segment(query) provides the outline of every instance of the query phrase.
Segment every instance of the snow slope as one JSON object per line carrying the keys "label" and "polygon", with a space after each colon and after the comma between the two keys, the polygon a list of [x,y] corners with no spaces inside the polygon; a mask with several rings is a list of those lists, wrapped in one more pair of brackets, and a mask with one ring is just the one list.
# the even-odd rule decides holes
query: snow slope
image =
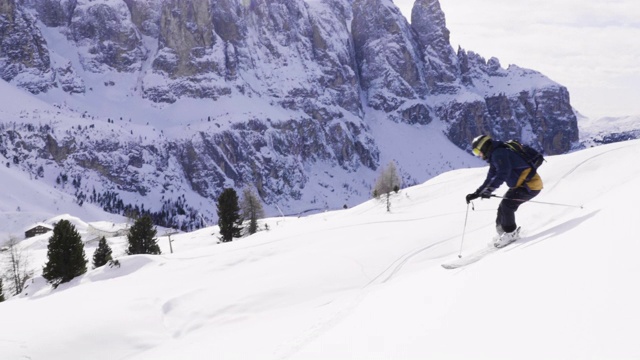
{"label": "snow slope", "polygon": [[[451,171],[394,195],[390,214],[380,200],[371,200],[350,209],[297,218],[266,218],[269,230],[230,243],[216,244],[216,227],[172,236],[174,253],[169,254],[167,237],[158,239],[164,255],[120,257],[121,267],[96,269],[53,290],[37,276],[22,294],[0,304],[0,359],[124,359],[129,360],[196,359],[639,359],[640,293],[636,285],[640,268],[637,218],[640,141],[628,141],[552,157],[539,169],[546,187],[536,201],[579,205],[583,208],[531,203],[525,205],[516,213],[525,238],[460,270],[445,270],[439,265],[458,258],[467,206],[463,198],[483,181],[486,167]],[[485,248],[493,235],[497,199],[474,201],[474,210],[469,211],[462,253],[463,258]],[[121,238],[108,239],[117,254],[125,246]]]}

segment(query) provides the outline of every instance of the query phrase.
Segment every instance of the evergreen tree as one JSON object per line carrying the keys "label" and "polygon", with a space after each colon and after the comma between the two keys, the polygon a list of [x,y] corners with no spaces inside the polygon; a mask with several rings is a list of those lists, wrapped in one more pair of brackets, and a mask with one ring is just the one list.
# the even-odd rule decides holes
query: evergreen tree
{"label": "evergreen tree", "polygon": [[5,301],[5,297],[3,291],[3,285],[2,278],[0,278],[0,302],[1,302]]}
{"label": "evergreen tree", "polygon": [[238,202],[238,197],[236,192],[234,189],[228,188],[223,190],[222,194],[219,196],[217,206],[218,223],[222,237],[221,238],[221,242],[229,242],[235,237],[240,237],[242,229],[241,224],[242,220],[239,213],[240,210]]}
{"label": "evergreen tree", "polygon": [[156,235],[157,231],[153,225],[151,217],[147,214],[146,214],[139,218],[138,218],[129,230],[129,234],[127,236],[129,247],[128,245],[127,255],[142,254],[161,254],[161,251],[157,243]]}
{"label": "evergreen tree", "polygon": [[48,260],[43,269],[43,277],[49,281],[55,288],[62,283],[68,282],[75,277],[84,274],[87,270],[86,264],[87,262],[81,237],[72,224],[66,220],[61,220],[55,226],[53,230],[53,234],[49,239],[47,256]]}
{"label": "evergreen tree", "polygon": [[241,205],[242,211],[242,215],[245,220],[249,219],[248,233],[253,234],[257,232],[258,227],[257,220],[264,217],[264,211],[261,203],[257,195],[249,188],[245,188],[243,191],[243,197]]}
{"label": "evergreen tree", "polygon": [[108,263],[112,258],[112,250],[107,243],[106,238],[103,236],[99,241],[98,247],[94,253],[93,258],[93,264],[94,268],[100,267]]}

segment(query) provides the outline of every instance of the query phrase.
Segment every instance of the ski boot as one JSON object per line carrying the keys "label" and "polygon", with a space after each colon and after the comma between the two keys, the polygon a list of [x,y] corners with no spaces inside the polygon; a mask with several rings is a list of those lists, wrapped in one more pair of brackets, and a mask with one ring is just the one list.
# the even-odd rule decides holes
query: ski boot
{"label": "ski boot", "polygon": [[520,237],[519,232],[520,234],[520,227],[516,228],[513,232],[508,233],[506,232],[500,235],[498,239],[494,242],[494,246],[497,248],[501,248],[506,246],[519,239]]}

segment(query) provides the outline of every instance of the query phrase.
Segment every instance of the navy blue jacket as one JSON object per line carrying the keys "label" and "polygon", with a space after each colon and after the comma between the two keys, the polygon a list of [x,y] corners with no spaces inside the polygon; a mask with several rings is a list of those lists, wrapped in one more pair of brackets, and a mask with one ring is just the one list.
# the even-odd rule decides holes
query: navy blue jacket
{"label": "navy blue jacket", "polygon": [[477,194],[483,194],[490,195],[501,185],[506,182],[509,187],[515,187],[522,172],[530,167],[523,158],[516,153],[510,150],[500,141],[493,140],[492,147],[486,156],[486,160],[490,166],[487,176],[483,184],[477,190]]}

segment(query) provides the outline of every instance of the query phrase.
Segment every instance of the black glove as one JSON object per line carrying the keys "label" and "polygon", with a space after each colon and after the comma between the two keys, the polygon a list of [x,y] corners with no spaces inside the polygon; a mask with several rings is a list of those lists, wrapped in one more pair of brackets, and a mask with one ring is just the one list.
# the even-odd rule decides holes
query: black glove
{"label": "black glove", "polygon": [[479,192],[475,192],[471,194],[469,194],[466,196],[466,200],[467,204],[469,204],[471,200],[478,199],[476,198],[481,198],[486,199],[491,198],[492,194],[488,192],[484,192],[478,193]]}
{"label": "black glove", "polygon": [[466,203],[469,204],[470,202],[471,201],[480,197],[480,196],[481,195],[476,192],[466,195]]}
{"label": "black glove", "polygon": [[487,199],[492,197],[492,194],[487,192],[482,192],[484,193],[480,193],[479,196],[484,199]]}

